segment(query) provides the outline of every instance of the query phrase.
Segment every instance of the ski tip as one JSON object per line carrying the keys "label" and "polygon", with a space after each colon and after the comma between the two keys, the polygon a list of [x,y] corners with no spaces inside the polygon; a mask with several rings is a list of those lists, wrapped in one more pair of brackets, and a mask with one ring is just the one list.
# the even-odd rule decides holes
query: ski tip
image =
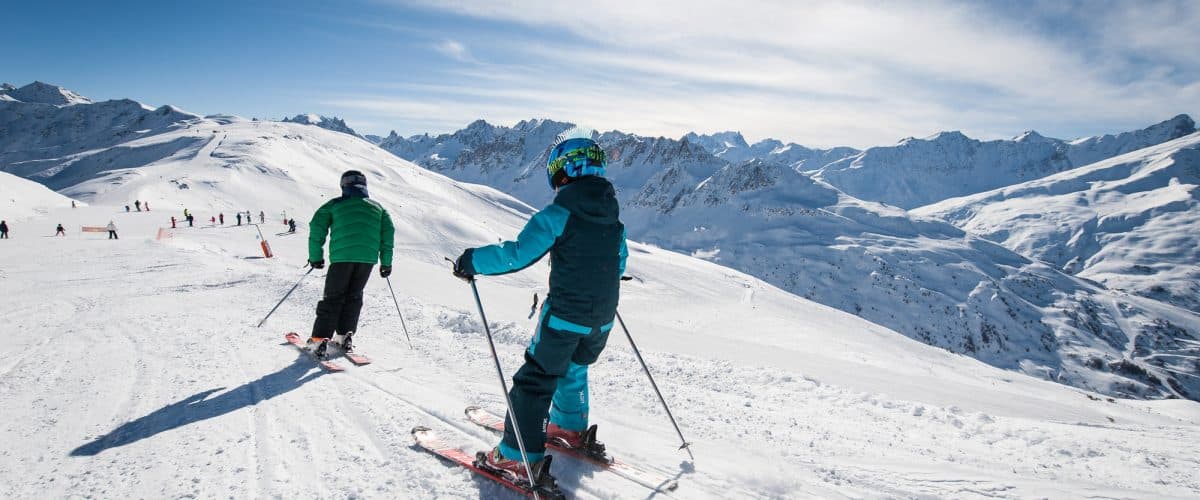
{"label": "ski tip", "polygon": [[465,414],[469,416],[471,414],[475,412],[480,410],[481,408],[480,406],[470,405],[472,406],[467,406],[464,411]]}
{"label": "ski tip", "polygon": [[411,430],[411,434],[415,435],[421,433],[426,433],[432,431],[430,430],[433,430],[428,427],[424,426],[416,426]]}

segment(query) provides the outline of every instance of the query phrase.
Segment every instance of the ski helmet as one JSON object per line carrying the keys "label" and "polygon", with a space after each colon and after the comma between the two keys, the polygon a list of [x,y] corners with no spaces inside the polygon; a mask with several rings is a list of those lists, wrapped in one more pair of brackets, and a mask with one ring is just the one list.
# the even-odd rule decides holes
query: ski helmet
{"label": "ski helmet", "polygon": [[359,171],[355,170],[348,170],[342,174],[340,182],[341,187],[357,186],[365,189],[367,183],[367,179],[365,175]]}
{"label": "ski helmet", "polygon": [[557,137],[553,146],[548,153],[547,166],[547,178],[551,188],[556,189],[568,183],[571,179],[587,176],[605,176],[606,155],[604,150],[591,138],[593,132],[589,129],[575,127],[564,132]]}

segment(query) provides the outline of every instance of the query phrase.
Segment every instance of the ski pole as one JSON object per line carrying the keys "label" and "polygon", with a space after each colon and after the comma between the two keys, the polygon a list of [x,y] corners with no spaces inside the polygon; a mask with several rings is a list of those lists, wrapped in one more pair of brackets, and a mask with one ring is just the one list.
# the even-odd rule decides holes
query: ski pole
{"label": "ski pole", "polygon": [[283,297],[260,322],[256,327],[257,328],[261,327],[276,310],[294,291],[315,268],[310,267],[309,269]]}
{"label": "ski pole", "polygon": [[399,316],[407,339],[411,350],[412,348],[411,339],[408,332],[406,325],[395,295],[394,290],[390,282],[390,277],[385,278],[388,285],[390,291]]}
{"label": "ski pole", "polygon": [[685,449],[688,453],[690,458],[694,462],[694,456],[690,448],[691,443],[687,442],[683,435],[664,398],[656,384],[629,331],[618,311],[616,317],[630,344],[637,358],[649,380],[651,385],[663,406],[682,443],[679,449]]}
{"label": "ski pole", "polygon": [[540,499],[536,490],[536,479],[528,459],[528,455],[515,413],[507,385],[497,352],[477,289],[474,278],[468,279],[481,317],[498,376],[508,409],[508,415],[522,455],[522,460],[529,478],[530,487],[535,499]]}

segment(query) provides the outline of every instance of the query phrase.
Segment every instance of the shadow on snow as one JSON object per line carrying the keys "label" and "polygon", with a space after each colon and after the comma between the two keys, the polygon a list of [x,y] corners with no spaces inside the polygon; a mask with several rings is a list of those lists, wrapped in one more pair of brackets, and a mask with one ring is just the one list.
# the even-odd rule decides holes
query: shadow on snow
{"label": "shadow on snow", "polygon": [[[126,423],[108,433],[71,451],[70,456],[94,456],[105,450],[130,444],[149,437],[194,423],[227,414],[286,393],[324,374],[306,355],[301,354],[296,361],[280,370],[211,398],[209,396],[225,388],[221,387],[200,392],[164,407],[135,420]],[[310,373],[316,367],[316,372]]]}

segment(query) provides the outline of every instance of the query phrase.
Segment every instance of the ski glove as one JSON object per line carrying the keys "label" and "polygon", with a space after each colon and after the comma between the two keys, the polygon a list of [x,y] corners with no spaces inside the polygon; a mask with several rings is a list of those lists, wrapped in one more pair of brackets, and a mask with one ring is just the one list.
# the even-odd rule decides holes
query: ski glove
{"label": "ski glove", "polygon": [[455,261],[453,271],[454,276],[469,281],[473,280],[475,274],[473,266],[471,264],[473,249],[468,249]]}
{"label": "ski glove", "polygon": [[392,271],[392,266],[381,266],[380,269],[380,276],[383,278],[388,278],[390,275]]}
{"label": "ski glove", "polygon": [[325,265],[325,261],[323,260],[319,260],[315,261],[310,261],[309,263],[313,269],[323,269]]}

